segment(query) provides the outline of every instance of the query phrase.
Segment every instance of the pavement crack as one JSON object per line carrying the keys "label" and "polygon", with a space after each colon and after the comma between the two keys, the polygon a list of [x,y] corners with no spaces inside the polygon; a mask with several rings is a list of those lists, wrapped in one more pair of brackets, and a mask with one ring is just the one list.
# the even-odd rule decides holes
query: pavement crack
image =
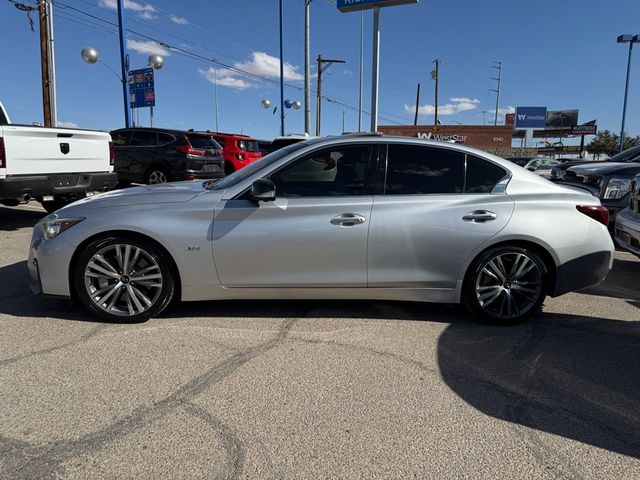
{"label": "pavement crack", "polygon": [[[97,450],[121,437],[134,432],[162,418],[175,409],[182,408],[198,395],[214,384],[220,382],[252,360],[278,347],[285,339],[297,321],[297,317],[287,319],[272,339],[262,344],[233,355],[201,374],[161,400],[138,408],[128,415],[99,430],[84,435],[78,438],[58,441],[37,447],[33,447],[33,454],[28,455],[28,461],[17,471],[13,471],[10,476],[15,479],[42,479],[55,478],[64,463],[83,454]],[[235,457],[239,460],[245,461],[240,457]]]}
{"label": "pavement crack", "polygon": [[85,334],[75,339],[62,344],[24,354],[19,355],[2,360],[0,360],[0,367],[8,365],[33,357],[50,353],[73,346],[79,345],[84,343],[104,329],[109,327],[106,325],[98,325]]}
{"label": "pavement crack", "polygon": [[219,478],[226,479],[239,479],[243,469],[246,456],[246,449],[243,443],[233,431],[226,425],[203,408],[191,402],[185,402],[182,406],[184,411],[191,416],[200,419],[209,425],[215,432],[221,440],[229,458],[229,462],[227,468]]}

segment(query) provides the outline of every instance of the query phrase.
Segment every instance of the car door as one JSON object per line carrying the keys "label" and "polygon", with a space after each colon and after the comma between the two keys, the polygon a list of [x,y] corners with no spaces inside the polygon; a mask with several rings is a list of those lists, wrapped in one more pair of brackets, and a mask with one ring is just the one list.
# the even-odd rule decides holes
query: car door
{"label": "car door", "polygon": [[219,203],[214,214],[213,231],[213,251],[215,264],[222,285],[226,287],[366,287],[366,250],[369,221],[373,199],[374,147],[368,144],[342,145],[322,148],[292,161],[267,177],[276,185],[276,201],[258,203],[245,194]]}
{"label": "car door", "polygon": [[494,186],[507,175],[506,170],[496,164],[456,149],[420,145],[390,144],[388,148],[386,178],[374,197],[368,245],[368,286],[376,287],[454,288],[463,263],[477,247],[504,228],[512,215],[514,203],[507,195],[491,193]]}

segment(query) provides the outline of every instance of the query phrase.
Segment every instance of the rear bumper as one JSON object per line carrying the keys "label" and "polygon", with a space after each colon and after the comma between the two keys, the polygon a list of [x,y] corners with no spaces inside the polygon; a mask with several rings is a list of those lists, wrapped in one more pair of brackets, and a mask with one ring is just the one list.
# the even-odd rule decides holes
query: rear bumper
{"label": "rear bumper", "polygon": [[49,195],[61,195],[75,193],[82,193],[90,191],[107,191],[115,188],[117,183],[117,174],[113,172],[99,173],[63,174],[9,176],[0,180],[0,199],[18,199],[26,194],[34,198]]}
{"label": "rear bumper", "polygon": [[617,244],[621,247],[640,257],[640,215],[634,213],[629,210],[624,210],[619,212],[616,218],[615,231],[614,237]]}
{"label": "rear bumper", "polygon": [[602,282],[612,267],[613,255],[613,251],[599,251],[576,258],[559,266],[556,271],[556,285],[555,290],[552,295],[555,297],[573,291],[579,290]]}

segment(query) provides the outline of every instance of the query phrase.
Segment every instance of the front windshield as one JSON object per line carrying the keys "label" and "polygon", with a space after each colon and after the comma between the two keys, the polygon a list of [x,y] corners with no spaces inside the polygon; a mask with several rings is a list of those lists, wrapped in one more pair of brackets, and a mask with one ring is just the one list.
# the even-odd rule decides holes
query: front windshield
{"label": "front windshield", "polygon": [[303,142],[300,142],[283,148],[269,154],[224,178],[223,180],[214,182],[209,181],[204,184],[205,188],[213,190],[222,190],[233,186],[245,180],[260,170],[269,166],[295,151],[300,150],[311,144],[316,143],[322,139],[314,139]]}
{"label": "front windshield", "polygon": [[635,162],[640,161],[639,156],[640,158],[640,146],[636,146],[625,150],[615,155],[608,159],[609,162]]}

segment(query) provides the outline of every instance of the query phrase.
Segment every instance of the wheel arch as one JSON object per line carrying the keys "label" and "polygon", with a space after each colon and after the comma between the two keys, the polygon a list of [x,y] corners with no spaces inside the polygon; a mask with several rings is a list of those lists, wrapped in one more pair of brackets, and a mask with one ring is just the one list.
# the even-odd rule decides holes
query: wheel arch
{"label": "wheel arch", "polygon": [[182,294],[182,285],[180,272],[174,259],[169,250],[159,242],[153,238],[145,234],[139,232],[128,230],[115,230],[107,232],[101,232],[88,237],[81,242],[77,247],[74,252],[69,263],[69,268],[67,274],[67,279],[69,286],[70,297],[74,302],[78,300],[73,279],[73,273],[79,256],[89,243],[97,240],[115,237],[124,237],[133,238],[151,243],[163,252],[169,261],[169,267],[174,275],[175,289],[174,301],[180,302]]}
{"label": "wheel arch", "polygon": [[488,251],[494,249],[504,247],[517,247],[529,249],[538,255],[543,262],[546,271],[547,279],[547,294],[550,295],[555,291],[557,280],[557,264],[553,255],[549,252],[548,247],[527,239],[507,239],[484,247],[481,251],[477,252],[470,261],[466,264],[464,272],[462,288],[464,290],[473,266],[478,259]]}

